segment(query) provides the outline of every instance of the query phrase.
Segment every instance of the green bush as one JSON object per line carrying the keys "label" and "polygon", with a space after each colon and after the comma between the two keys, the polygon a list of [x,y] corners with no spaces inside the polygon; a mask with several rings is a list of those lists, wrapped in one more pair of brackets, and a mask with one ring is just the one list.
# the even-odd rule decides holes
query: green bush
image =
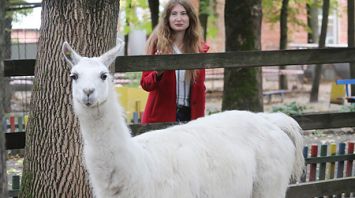
{"label": "green bush", "polygon": [[282,112],[288,115],[301,115],[303,114],[305,109],[306,109],[306,106],[300,105],[295,102],[291,102],[291,103],[278,106],[273,106],[272,108],[272,112]]}
{"label": "green bush", "polygon": [[353,104],[347,105],[343,105],[340,110],[343,112],[355,112],[355,104],[351,103]]}

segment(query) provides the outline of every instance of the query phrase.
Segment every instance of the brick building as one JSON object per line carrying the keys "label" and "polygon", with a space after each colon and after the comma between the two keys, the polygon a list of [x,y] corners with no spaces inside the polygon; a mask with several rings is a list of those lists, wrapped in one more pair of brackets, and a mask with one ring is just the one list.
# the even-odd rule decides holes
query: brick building
{"label": "brick building", "polygon": [[[339,0],[338,3],[338,8],[332,13],[330,13],[329,17],[327,39],[327,44],[332,44],[347,45],[347,1],[343,0]],[[263,18],[262,27],[261,40],[262,46],[262,50],[274,50],[279,49],[279,41],[280,37],[279,23],[271,24],[267,22]],[[217,0],[216,10],[217,10],[218,19],[217,24],[218,34],[215,38],[207,40],[213,49],[210,50],[218,52],[223,52],[225,48],[224,21],[224,8],[225,0]],[[289,24],[288,39],[289,46],[295,46],[305,44],[307,44],[307,33],[305,29],[301,27],[293,26]],[[306,9],[304,9],[304,12],[301,11],[299,17],[306,25]],[[319,16],[319,25],[321,22],[321,16]],[[193,0],[196,4],[199,0]]]}

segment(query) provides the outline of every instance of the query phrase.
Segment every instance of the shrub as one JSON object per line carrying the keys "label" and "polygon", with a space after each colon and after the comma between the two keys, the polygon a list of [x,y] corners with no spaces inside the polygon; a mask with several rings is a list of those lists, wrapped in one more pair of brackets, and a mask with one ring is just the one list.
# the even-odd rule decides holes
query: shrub
{"label": "shrub", "polygon": [[291,103],[278,106],[273,106],[272,108],[272,112],[282,112],[288,115],[299,115],[303,114],[305,109],[306,109],[306,106],[300,105],[295,102],[291,102]]}

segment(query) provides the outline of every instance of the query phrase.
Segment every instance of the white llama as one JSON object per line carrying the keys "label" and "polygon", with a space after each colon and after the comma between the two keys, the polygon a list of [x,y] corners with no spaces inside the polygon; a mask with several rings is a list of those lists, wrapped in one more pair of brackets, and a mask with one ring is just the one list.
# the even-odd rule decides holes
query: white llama
{"label": "white llama", "polygon": [[67,62],[71,65],[72,90],[74,110],[80,122],[80,127],[84,143],[84,158],[90,181],[95,195],[100,198],[122,197],[127,198],[259,198],[284,198],[291,177],[298,178],[301,174],[304,162],[302,155],[302,136],[301,128],[292,118],[280,113],[276,114],[256,113],[244,111],[229,111],[194,120],[186,124],[153,131],[135,137],[131,137],[130,130],[125,121],[123,110],[118,101],[108,67],[115,59],[122,45],[122,41],[114,48],[99,57],[82,57],[71,48],[67,43],[63,43],[63,53]]}

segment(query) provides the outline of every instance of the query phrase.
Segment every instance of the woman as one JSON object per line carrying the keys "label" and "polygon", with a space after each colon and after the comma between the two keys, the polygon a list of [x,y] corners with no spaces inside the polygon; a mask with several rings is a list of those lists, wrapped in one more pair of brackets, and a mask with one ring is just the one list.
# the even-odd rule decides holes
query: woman
{"label": "woman", "polygon": [[[149,95],[141,123],[188,121],[204,116],[205,106],[205,87],[204,83],[205,77],[205,69],[198,70],[181,70],[151,71],[143,72],[141,80],[141,85],[143,89],[149,92]],[[207,52],[209,47],[203,43],[201,38],[200,23],[196,13],[194,9],[188,0],[170,0],[167,4],[157,27],[153,32],[147,42],[146,51],[147,55],[162,54],[169,54],[192,53]]]}

